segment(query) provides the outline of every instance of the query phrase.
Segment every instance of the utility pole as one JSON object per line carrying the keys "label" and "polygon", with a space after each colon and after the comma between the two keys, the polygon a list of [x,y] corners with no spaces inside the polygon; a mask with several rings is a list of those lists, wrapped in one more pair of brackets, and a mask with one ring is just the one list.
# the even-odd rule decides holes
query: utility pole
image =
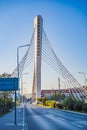
{"label": "utility pole", "polygon": [[58,76],[58,90],[60,94],[60,78]]}
{"label": "utility pole", "polygon": [[86,74],[83,72],[79,72],[79,73],[84,75],[84,79],[85,83],[84,86],[85,90],[85,94],[86,98],[85,99],[85,103],[87,103],[87,89],[86,82],[87,78],[86,80]]}
{"label": "utility pole", "polygon": [[26,47],[31,45],[30,44],[26,44],[26,45],[19,46],[17,49],[17,70],[18,82],[18,98],[19,110],[20,113],[20,87],[19,82],[20,76],[19,75],[20,71],[20,67],[19,56],[19,52],[20,48]]}

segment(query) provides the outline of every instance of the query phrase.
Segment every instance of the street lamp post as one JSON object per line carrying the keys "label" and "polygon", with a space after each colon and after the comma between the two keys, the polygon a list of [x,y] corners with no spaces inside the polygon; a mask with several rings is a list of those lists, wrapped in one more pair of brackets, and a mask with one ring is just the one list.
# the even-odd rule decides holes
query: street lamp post
{"label": "street lamp post", "polygon": [[[20,48],[30,46],[30,44],[26,44],[26,45],[19,46],[17,49],[17,70],[18,82],[18,97],[19,103],[18,101],[19,105],[20,106],[20,89],[19,85],[20,87],[19,82],[19,50]],[[19,107],[19,108],[20,108],[21,107]],[[19,110],[20,112],[20,109]]]}
{"label": "street lamp post", "polygon": [[61,81],[60,84],[61,84],[61,88],[65,90],[67,89],[66,86],[66,85],[65,81]]}
{"label": "street lamp post", "polygon": [[[84,85],[86,88],[86,74],[83,72],[79,72],[79,73],[84,75],[85,84]],[[87,102],[87,94],[86,97],[85,102]],[[85,93],[86,95],[86,90]]]}
{"label": "street lamp post", "polygon": [[60,94],[60,78],[58,76],[58,90]]}
{"label": "street lamp post", "polygon": [[21,85],[22,89],[21,87],[22,91],[22,99],[23,111],[23,127],[24,125],[24,93],[23,80],[23,76],[26,74],[28,74],[28,72],[24,73],[23,73],[21,77],[21,83],[22,87]]}
{"label": "street lamp post", "polygon": [[84,85],[86,86],[86,74],[83,72],[79,72],[79,73],[84,75],[85,83]]}
{"label": "street lamp post", "polygon": [[[24,85],[23,80],[23,76],[29,73],[27,71],[26,73],[22,73],[21,80],[21,87],[22,99],[22,103],[23,105],[24,97],[23,99],[24,94],[24,90],[23,83]],[[26,83],[26,82],[25,81],[25,83]]]}
{"label": "street lamp post", "polygon": [[52,88],[54,96],[54,100],[56,101],[56,90],[53,88]]}

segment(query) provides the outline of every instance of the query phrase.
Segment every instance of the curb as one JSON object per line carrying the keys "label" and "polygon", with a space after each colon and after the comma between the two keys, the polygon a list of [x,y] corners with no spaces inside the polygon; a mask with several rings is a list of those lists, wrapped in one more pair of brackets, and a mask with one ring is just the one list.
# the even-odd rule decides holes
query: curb
{"label": "curb", "polygon": [[87,114],[86,113],[74,112],[76,111],[64,110],[60,109],[58,110],[69,112],[79,114],[87,116]]}

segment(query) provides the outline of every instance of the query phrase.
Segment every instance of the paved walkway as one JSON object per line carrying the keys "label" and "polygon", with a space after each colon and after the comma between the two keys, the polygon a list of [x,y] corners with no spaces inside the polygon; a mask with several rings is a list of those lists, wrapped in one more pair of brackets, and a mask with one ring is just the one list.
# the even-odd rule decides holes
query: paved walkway
{"label": "paved walkway", "polygon": [[0,119],[0,130],[28,130],[28,128],[26,118],[24,113],[24,124],[23,121],[23,109],[21,105],[20,110],[20,112],[18,107],[17,109],[17,125],[14,124],[15,120],[14,116],[15,118],[15,111],[13,110],[2,117]]}

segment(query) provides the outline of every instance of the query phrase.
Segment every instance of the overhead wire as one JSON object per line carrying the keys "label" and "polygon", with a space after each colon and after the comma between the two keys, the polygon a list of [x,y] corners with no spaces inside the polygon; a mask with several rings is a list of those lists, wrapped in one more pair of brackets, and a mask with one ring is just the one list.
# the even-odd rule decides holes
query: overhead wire
{"label": "overhead wire", "polygon": [[[72,83],[73,88],[72,90],[72,92],[74,88],[75,94],[76,92],[76,96],[78,99],[82,99],[81,98],[77,92],[77,88],[79,92],[83,92],[77,87],[76,89],[74,85],[75,84],[77,85],[77,83],[80,87],[80,84],[78,82],[70,73],[63,65],[59,60],[55,54],[50,44],[49,45],[50,47],[52,52],[53,52],[54,55],[56,60],[57,60],[58,64],[59,67],[61,72],[62,72],[62,74],[66,81],[67,78],[67,76],[69,81],[67,82],[70,82],[70,87]],[[75,83],[72,82],[74,81],[71,79],[75,79]],[[48,39],[45,39],[47,40],[46,44],[48,41],[49,44]],[[45,33],[44,33],[46,38],[47,38]],[[45,45],[47,46],[48,44]],[[65,76],[64,77],[64,75],[65,75]],[[83,94],[82,93],[82,95],[83,95]]]}

